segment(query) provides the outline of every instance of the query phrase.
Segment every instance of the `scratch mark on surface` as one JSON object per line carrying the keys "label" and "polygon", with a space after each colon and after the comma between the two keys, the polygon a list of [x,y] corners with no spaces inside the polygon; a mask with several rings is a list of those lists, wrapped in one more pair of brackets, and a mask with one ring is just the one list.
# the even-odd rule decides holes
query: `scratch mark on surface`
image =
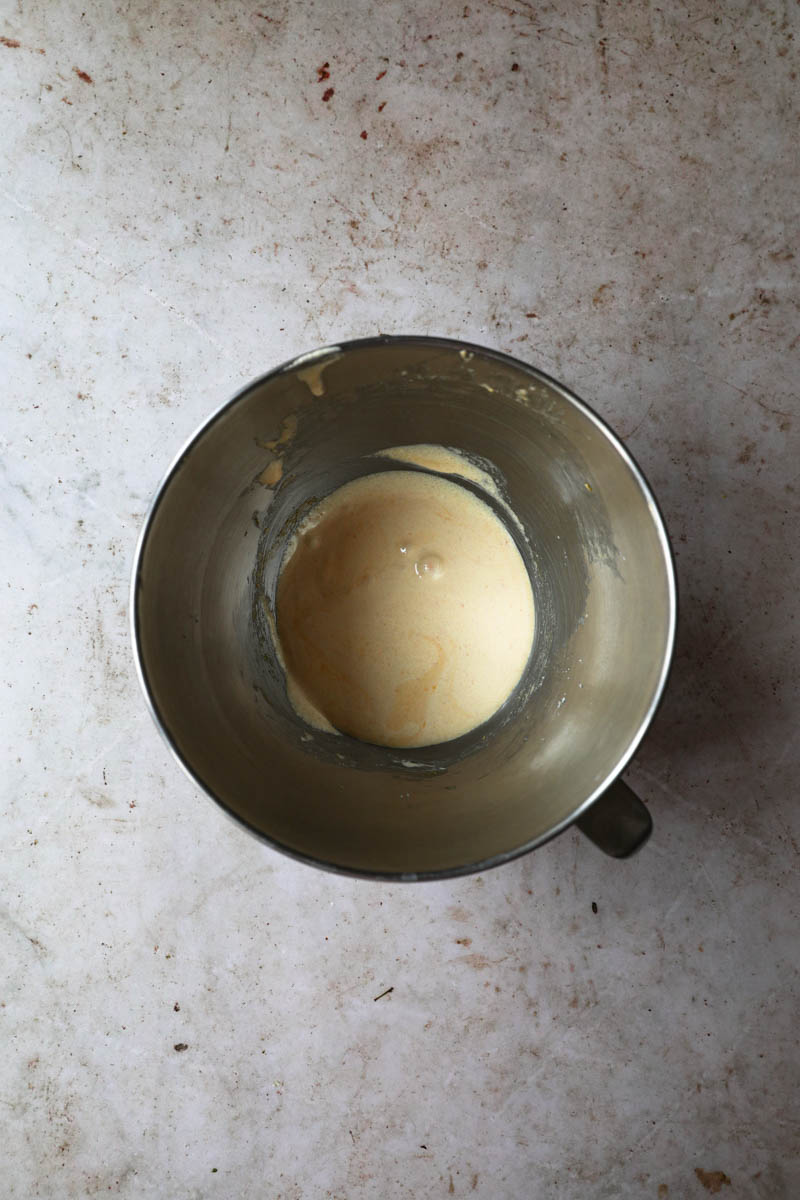
{"label": "scratch mark on surface", "polygon": [[771,407],[764,402],[749,389],[741,388],[723,376],[709,370],[700,363],[684,355],[678,355],[681,359],[697,369],[703,375],[707,378],[723,384],[742,396],[754,400],[763,409],[773,415],[784,417],[792,417],[793,413]]}
{"label": "scratch mark on surface", "polygon": [[90,760],[85,764],[80,778],[73,780],[71,786],[65,789],[62,794],[61,803],[54,806],[43,814],[40,820],[39,829],[45,828],[53,822],[58,820],[63,811],[70,808],[78,791],[83,785],[85,779],[91,777],[93,768],[100,760],[106,760],[111,757],[111,752],[121,741],[130,742],[133,730],[147,723],[148,716],[144,708],[134,720],[127,722],[125,726],[116,737],[104,745],[100,751]]}
{"label": "scratch mark on surface", "polygon": [[[63,238],[75,249],[94,258],[108,268],[119,274],[120,269],[116,263],[80,237],[69,234],[59,223],[50,223],[35,209],[5,189],[0,187],[0,196],[24,212],[38,220],[51,232]],[[236,359],[232,351],[170,301],[162,297],[143,283],[136,283],[138,290],[213,346],[216,351],[227,361],[232,363],[240,376],[245,377],[247,373]],[[89,270],[81,264],[76,264],[77,268],[94,278]]]}
{"label": "scratch mark on surface", "polygon": [[642,425],[649,417],[653,407],[654,401],[652,401],[646,411],[630,431],[619,433],[620,440],[624,441],[634,436],[638,431]]}
{"label": "scratch mark on surface", "polygon": [[598,49],[601,73],[602,77],[600,89],[601,95],[608,96],[608,72],[607,49],[607,40],[604,30],[603,12],[602,12],[604,0],[597,0],[595,7],[597,27],[600,35],[598,39]]}
{"label": "scratch mark on surface", "polygon": [[4,906],[0,911],[0,920],[17,933],[26,939],[38,954],[42,955],[46,952],[44,947],[38,938],[28,933],[24,928],[12,915]]}

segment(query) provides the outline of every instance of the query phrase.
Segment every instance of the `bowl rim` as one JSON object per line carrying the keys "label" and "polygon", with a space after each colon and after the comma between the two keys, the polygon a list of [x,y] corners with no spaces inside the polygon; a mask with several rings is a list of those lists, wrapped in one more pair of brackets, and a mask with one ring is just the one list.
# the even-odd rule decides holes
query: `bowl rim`
{"label": "bowl rim", "polygon": [[[636,753],[662,701],[674,657],[678,609],[677,581],[674,557],[663,515],[642,469],[610,425],[571,389],[540,369],[506,353],[474,343],[446,337],[410,334],[406,335],[380,335],[341,341],[294,357],[248,381],[207,416],[181,446],[163,474],[143,518],[134,553],[129,594],[129,623],[134,665],[147,708],[163,740],[187,777],[235,823],[275,850],[299,862],[340,875],[386,882],[428,882],[484,872],[526,855],[556,837],[577,821],[616,781]],[[139,597],[143,556],[156,514],[165,494],[195,445],[227,411],[269,380],[310,365],[322,359],[342,355],[352,350],[405,345],[464,351],[521,371],[552,388],[583,414],[604,435],[630,469],[650,509],[662,549],[668,589],[669,617],[661,670],[653,698],[631,741],[615,766],[576,810],[545,832],[512,850],[454,867],[414,872],[363,869],[331,862],[297,850],[261,830],[236,812],[202,779],[176,745],[150,687],[140,642]]]}

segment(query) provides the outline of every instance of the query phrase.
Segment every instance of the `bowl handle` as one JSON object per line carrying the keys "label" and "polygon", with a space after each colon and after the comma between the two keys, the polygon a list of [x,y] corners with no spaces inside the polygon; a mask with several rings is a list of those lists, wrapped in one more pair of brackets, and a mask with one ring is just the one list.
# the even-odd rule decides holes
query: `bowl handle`
{"label": "bowl handle", "polygon": [[621,779],[617,779],[589,809],[575,823],[578,829],[606,854],[618,858],[628,857],[641,848],[649,837],[653,826],[649,811],[638,797]]}

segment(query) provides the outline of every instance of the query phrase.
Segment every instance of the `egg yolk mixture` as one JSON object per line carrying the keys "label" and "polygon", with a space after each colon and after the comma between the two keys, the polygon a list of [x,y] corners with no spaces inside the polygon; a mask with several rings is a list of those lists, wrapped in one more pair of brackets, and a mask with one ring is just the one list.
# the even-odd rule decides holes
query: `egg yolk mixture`
{"label": "egg yolk mixture", "polygon": [[531,581],[517,546],[501,520],[470,490],[440,476],[413,470],[391,470],[354,479],[323,499],[302,523],[282,565],[277,592],[277,631],[290,700],[300,716],[310,724],[388,747],[419,747],[449,741],[483,724],[507,700],[522,676],[532,649],[535,619]]}

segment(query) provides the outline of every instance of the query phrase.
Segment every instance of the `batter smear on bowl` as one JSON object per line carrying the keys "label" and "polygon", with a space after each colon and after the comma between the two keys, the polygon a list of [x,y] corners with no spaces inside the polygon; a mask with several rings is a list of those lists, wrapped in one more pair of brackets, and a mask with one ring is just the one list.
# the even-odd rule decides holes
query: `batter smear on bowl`
{"label": "batter smear on bowl", "polygon": [[303,522],[285,557],[277,588],[277,631],[290,700],[300,716],[315,727],[346,733],[367,742],[393,747],[420,747],[449,741],[481,725],[497,711],[518,684],[530,656],[534,631],[534,604],[529,576],[513,538],[493,511],[471,491],[448,479],[419,471],[401,470],[363,476],[346,484],[321,501]]}

